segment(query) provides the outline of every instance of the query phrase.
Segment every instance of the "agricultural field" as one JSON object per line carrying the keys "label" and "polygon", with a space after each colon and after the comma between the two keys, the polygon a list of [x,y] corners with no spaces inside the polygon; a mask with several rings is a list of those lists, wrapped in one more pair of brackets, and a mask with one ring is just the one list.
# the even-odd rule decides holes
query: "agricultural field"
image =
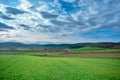
{"label": "agricultural field", "polygon": [[0,80],[120,80],[120,59],[100,58],[71,58],[67,57],[65,58],[47,57],[32,56],[28,55],[0,55]]}
{"label": "agricultural field", "polygon": [[[0,53],[0,80],[120,80],[120,56],[119,49],[107,49],[96,47],[81,47],[83,48],[70,49],[66,52],[54,51],[39,51],[27,49],[22,48],[24,49],[19,48],[19,51],[23,51],[21,52],[14,52],[14,50],[9,53]],[[8,50],[9,52],[9,49],[0,49],[3,50]],[[23,52],[26,51],[28,52]]]}
{"label": "agricultural field", "polygon": [[120,8],[120,0],[0,0],[0,80],[120,80]]}
{"label": "agricultural field", "polygon": [[81,47],[83,48],[70,49],[70,52],[93,52],[106,53],[116,53],[120,52],[120,49],[109,48],[105,48],[95,47]]}
{"label": "agricultural field", "polygon": [[63,54],[63,52],[25,52],[21,53],[15,53],[15,54],[20,55],[24,55],[37,56],[47,56],[54,55]]}

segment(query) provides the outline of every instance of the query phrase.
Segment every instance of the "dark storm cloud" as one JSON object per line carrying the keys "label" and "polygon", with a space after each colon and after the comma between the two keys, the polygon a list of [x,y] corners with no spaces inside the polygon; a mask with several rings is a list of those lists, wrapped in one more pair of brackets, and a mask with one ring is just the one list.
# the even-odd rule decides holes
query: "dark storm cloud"
{"label": "dark storm cloud", "polygon": [[24,24],[20,24],[20,26],[24,28],[25,30],[29,30],[30,28],[30,27]]}
{"label": "dark storm cloud", "polygon": [[8,16],[7,16],[1,12],[0,13],[0,18],[8,20],[14,20],[14,18],[12,18]]}
{"label": "dark storm cloud", "polygon": [[120,10],[117,10],[113,11],[105,11],[102,13],[98,15],[100,16],[96,15],[98,16],[93,16],[89,19],[85,21],[90,24],[90,28],[91,27],[95,26],[100,25],[100,28],[113,27],[120,26],[120,22],[119,24],[120,20],[119,18],[120,16]]}
{"label": "dark storm cloud", "polygon": [[47,12],[42,11],[41,14],[44,18],[49,19],[58,17],[58,15],[56,14],[54,14]]}
{"label": "dark storm cloud", "polygon": [[[86,25],[86,21],[80,20],[68,19],[68,20],[70,23],[70,25],[74,25],[75,28],[75,26],[78,27],[79,25],[79,28],[83,28],[84,26],[84,28],[88,27],[88,25]],[[89,27],[90,27],[91,26],[89,26]]]}
{"label": "dark storm cloud", "polygon": [[25,13],[25,12],[15,8],[10,7],[6,7],[6,13],[9,13],[15,15],[21,14]]}
{"label": "dark storm cloud", "polygon": [[55,24],[53,25],[61,26],[67,24],[71,24],[68,22],[60,21],[53,19],[55,20],[51,20],[51,23]]}
{"label": "dark storm cloud", "polygon": [[66,30],[70,30],[70,31],[74,28],[82,29],[88,27],[85,23],[85,22],[73,20],[74,19],[67,19],[66,23],[65,21],[61,21],[57,20],[53,19],[55,20],[51,20],[51,23],[56,26],[59,26],[59,28],[66,29]]}
{"label": "dark storm cloud", "polygon": [[7,30],[0,28],[0,31],[7,31]]}
{"label": "dark storm cloud", "polygon": [[3,30],[14,29],[12,26],[9,26],[1,22],[0,23],[0,30],[5,31]]}
{"label": "dark storm cloud", "polygon": [[59,32],[61,30],[59,28],[52,25],[39,25],[39,27],[43,28],[39,30],[43,32],[50,32],[54,33],[55,32]]}
{"label": "dark storm cloud", "polygon": [[37,25],[43,28],[51,28],[53,26],[49,25],[45,25],[39,24],[41,25]]}

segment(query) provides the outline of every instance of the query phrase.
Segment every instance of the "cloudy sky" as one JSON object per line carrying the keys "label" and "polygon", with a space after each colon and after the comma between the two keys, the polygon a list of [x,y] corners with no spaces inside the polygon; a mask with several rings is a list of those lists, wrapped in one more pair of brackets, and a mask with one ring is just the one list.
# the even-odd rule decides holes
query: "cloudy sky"
{"label": "cloudy sky", "polygon": [[0,0],[0,42],[14,42],[35,43],[70,43],[89,42],[115,42],[119,42],[120,40],[120,0]]}

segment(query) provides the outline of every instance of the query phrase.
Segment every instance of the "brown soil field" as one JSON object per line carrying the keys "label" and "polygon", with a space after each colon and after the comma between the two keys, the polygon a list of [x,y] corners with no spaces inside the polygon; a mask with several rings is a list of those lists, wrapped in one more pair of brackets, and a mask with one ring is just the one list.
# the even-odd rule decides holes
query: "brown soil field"
{"label": "brown soil field", "polygon": [[61,54],[49,55],[45,56],[48,57],[77,57],[86,58],[84,57],[89,58],[120,58],[120,53],[63,53],[65,54]]}
{"label": "brown soil field", "polygon": [[26,53],[33,52],[62,52],[62,54],[58,54],[46,55],[40,55],[38,56],[47,57],[78,57],[85,58],[83,57],[90,58],[120,58],[120,52],[116,53],[104,53],[100,52],[102,53],[94,52],[87,52],[81,53],[83,52],[79,52],[75,53],[77,52],[74,53],[63,50],[0,50],[0,54],[17,54],[18,52],[18,54],[22,52],[28,52]]}

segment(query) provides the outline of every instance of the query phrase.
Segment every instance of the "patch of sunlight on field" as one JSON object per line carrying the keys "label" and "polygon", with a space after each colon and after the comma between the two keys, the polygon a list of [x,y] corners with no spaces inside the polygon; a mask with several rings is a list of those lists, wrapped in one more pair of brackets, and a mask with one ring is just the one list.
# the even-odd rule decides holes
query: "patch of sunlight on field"
{"label": "patch of sunlight on field", "polygon": [[116,49],[110,48],[112,49],[108,48],[104,48],[94,47],[83,47],[81,48],[71,49],[70,52],[95,52],[108,53],[115,53],[120,52],[120,49]]}

